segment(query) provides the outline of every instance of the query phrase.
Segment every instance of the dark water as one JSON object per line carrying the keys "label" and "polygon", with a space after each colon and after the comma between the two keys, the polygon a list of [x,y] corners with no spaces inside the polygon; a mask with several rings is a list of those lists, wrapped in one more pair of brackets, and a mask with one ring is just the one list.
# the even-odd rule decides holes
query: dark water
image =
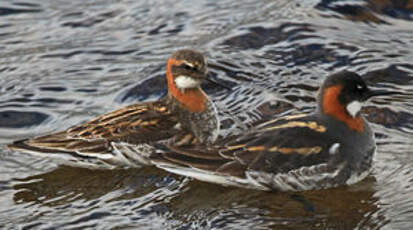
{"label": "dark water", "polygon": [[195,48],[207,54],[212,72],[217,79],[233,87],[232,91],[205,85],[206,90],[221,109],[225,109],[244,122],[252,121],[278,113],[289,114],[314,110],[314,98],[319,84],[327,74],[345,69],[356,71],[364,76],[373,87],[391,89],[411,93],[413,89],[413,1],[380,0],[360,1],[292,1],[288,0],[268,1],[188,1],[78,0],[69,1],[36,0],[2,0],[0,7],[0,227],[6,229],[290,229],[413,229],[413,97],[405,96],[374,100],[364,110],[377,135],[378,147],[373,174],[362,182],[353,186],[326,190],[297,193],[273,193],[225,187],[194,181],[153,168],[104,171],[82,169],[59,166],[48,160],[6,150],[3,145],[14,140],[61,130],[107,112],[138,101],[156,100],[166,94],[164,75],[166,58],[178,48]]}

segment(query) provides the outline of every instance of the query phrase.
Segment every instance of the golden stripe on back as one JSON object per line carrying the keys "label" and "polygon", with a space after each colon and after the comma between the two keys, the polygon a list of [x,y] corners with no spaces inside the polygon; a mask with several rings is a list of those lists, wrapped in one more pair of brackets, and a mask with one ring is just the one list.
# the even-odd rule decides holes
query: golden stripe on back
{"label": "golden stripe on back", "polygon": [[297,154],[306,155],[317,154],[321,152],[322,151],[322,147],[321,146],[307,147],[292,148],[284,147],[272,146],[274,147],[256,146],[250,146],[252,147],[248,147],[247,150],[252,152],[256,151],[260,151],[277,152],[284,154]]}
{"label": "golden stripe on back", "polygon": [[317,122],[313,121],[293,121],[279,125],[272,126],[261,129],[259,130],[262,131],[270,131],[278,129],[295,128],[305,128],[303,127],[309,128],[317,132],[324,132],[327,130],[325,126],[317,124]]}
{"label": "golden stripe on back", "polygon": [[275,123],[282,120],[291,120],[305,117],[306,116],[308,115],[306,114],[297,114],[295,115],[291,115],[283,117],[281,117],[265,122],[261,124],[260,123],[260,127],[268,126],[269,125],[273,123]]}

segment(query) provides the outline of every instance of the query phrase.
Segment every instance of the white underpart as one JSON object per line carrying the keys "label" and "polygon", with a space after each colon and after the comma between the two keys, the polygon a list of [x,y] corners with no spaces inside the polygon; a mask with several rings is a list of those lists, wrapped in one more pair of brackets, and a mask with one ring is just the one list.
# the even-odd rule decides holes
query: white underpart
{"label": "white underpart", "polygon": [[351,176],[347,179],[346,183],[347,185],[351,185],[356,183],[362,180],[367,177],[370,173],[372,169],[371,168],[368,170],[364,171],[360,173],[352,173]]}
{"label": "white underpart", "polygon": [[[326,183],[318,184],[322,181],[335,178],[344,168],[344,164],[338,165],[338,168],[328,172],[326,164],[322,164],[299,168],[285,173],[280,173],[276,174],[257,171],[246,171],[246,178],[242,178],[220,174],[209,171],[193,168],[182,167],[169,164],[155,164],[156,166],[172,173],[185,176],[191,177],[201,181],[209,182],[229,186],[233,186],[263,190],[270,190],[272,189],[282,191],[296,191],[309,190],[333,187],[337,186],[337,184],[330,184]],[[358,182],[361,178],[359,176],[357,180]]]}
{"label": "white underpart", "polygon": [[358,114],[362,107],[362,103],[359,101],[355,100],[348,104],[346,108],[348,112],[352,117],[356,117],[357,113]]}
{"label": "white underpart", "polygon": [[175,78],[175,83],[177,87],[177,88],[182,89],[187,89],[199,87],[201,84],[201,80],[192,78],[188,76],[182,75],[179,76]]}
{"label": "white underpart", "polygon": [[151,153],[155,152],[155,148],[150,145],[145,143],[136,145],[123,142],[111,142],[113,149],[113,156],[111,160],[113,164],[118,165],[129,167],[140,167],[144,165],[149,165],[150,163],[149,158]]}
{"label": "white underpart", "polygon": [[329,184],[321,181],[332,179],[336,177],[344,168],[343,164],[337,166],[336,170],[330,171],[327,170],[327,164],[319,164],[311,166],[306,166],[284,173],[280,173],[276,174],[254,171],[247,172],[247,175],[250,181],[255,181],[255,184],[264,184],[276,190],[283,191],[299,191],[319,189],[324,188],[328,188],[337,186],[337,184]]}
{"label": "white underpart", "polygon": [[268,188],[257,183],[249,178],[245,179],[232,176],[218,174],[213,172],[194,168],[189,168],[176,166],[168,164],[157,164],[155,163],[157,167],[163,169],[167,171],[175,174],[190,177],[202,181],[207,182],[214,183],[226,186],[233,186],[246,188],[250,188],[264,190],[269,190]]}
{"label": "white underpart", "polygon": [[55,161],[56,163],[65,165],[95,169],[111,169],[119,166],[122,167],[135,167],[135,168],[150,164],[149,156],[155,151],[155,147],[148,144],[130,144],[123,142],[111,142],[112,151],[109,150],[104,152],[89,152],[87,151],[96,146],[86,147],[72,153],[66,153],[67,149],[61,148],[61,153],[59,149],[55,149],[55,152],[46,153],[38,151],[16,148],[13,150],[22,151],[37,156],[46,157]]}
{"label": "white underpart", "polygon": [[[43,157],[48,159],[52,159],[55,163],[74,167],[78,167],[94,169],[111,169],[115,167],[113,165],[109,165],[103,162],[100,162],[99,159],[109,159],[113,157],[113,155],[109,153],[99,154],[93,154],[94,158],[86,159],[80,159],[72,154],[68,154],[60,152],[56,149],[56,153],[45,153],[37,151],[31,151],[25,149],[24,152],[37,156]],[[83,156],[90,156],[90,155],[76,151],[76,154]],[[22,149],[18,151],[23,151]]]}
{"label": "white underpart", "polygon": [[337,154],[339,149],[340,145],[339,143],[335,143],[329,148],[329,152],[332,156],[333,155]]}

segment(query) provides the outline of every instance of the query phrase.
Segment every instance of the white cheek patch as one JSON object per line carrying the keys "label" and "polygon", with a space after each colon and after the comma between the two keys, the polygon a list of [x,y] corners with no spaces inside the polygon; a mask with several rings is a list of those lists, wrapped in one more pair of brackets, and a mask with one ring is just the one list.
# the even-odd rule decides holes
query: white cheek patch
{"label": "white cheek patch", "polygon": [[201,80],[195,79],[194,78],[182,75],[181,75],[177,77],[176,76],[175,81],[177,88],[182,89],[186,89],[199,87],[201,83]]}
{"label": "white cheek patch", "polygon": [[348,112],[352,117],[356,117],[357,113],[358,114],[362,107],[362,103],[361,102],[356,100],[357,101],[353,101],[346,106],[346,108]]}

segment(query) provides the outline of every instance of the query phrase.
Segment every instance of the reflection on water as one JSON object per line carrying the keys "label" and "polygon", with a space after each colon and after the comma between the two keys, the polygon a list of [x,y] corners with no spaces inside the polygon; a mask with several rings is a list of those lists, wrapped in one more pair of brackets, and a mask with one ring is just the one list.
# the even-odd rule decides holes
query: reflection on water
{"label": "reflection on water", "polygon": [[363,183],[357,188],[341,188],[300,193],[274,193],[224,187],[193,181],[188,183],[187,179],[172,177],[162,171],[151,168],[139,170],[135,169],[125,170],[100,171],[65,167],[61,167],[49,172],[16,180],[13,188],[16,192],[13,197],[14,204],[29,207],[39,204],[43,209],[57,211],[61,216],[69,208],[76,212],[82,213],[90,209],[90,213],[81,216],[82,221],[58,221],[55,226],[86,226],[98,220],[107,222],[108,226],[119,226],[118,223],[111,223],[115,218],[127,223],[134,218],[146,218],[145,213],[158,217],[163,221],[166,216],[171,219],[170,227],[185,226],[195,228],[204,227],[221,229],[222,228],[242,226],[252,228],[258,223],[270,227],[286,227],[294,229],[306,227],[329,228],[351,228],[367,226],[371,227],[383,224],[387,222],[385,218],[379,222],[365,218],[366,214],[376,214],[378,210],[377,200],[374,196],[375,181],[371,178]]}
{"label": "reflection on water", "polygon": [[208,56],[212,77],[234,89],[229,91],[206,84],[204,88],[217,104],[227,127],[231,127],[231,121],[250,125],[255,121],[278,115],[312,111],[319,84],[327,74],[344,69],[359,72],[375,88],[391,88],[407,94],[390,99],[377,98],[363,110],[376,133],[378,148],[372,176],[355,186],[298,193],[263,192],[212,185],[169,174],[154,168],[102,171],[59,166],[47,159],[38,158],[0,148],[0,226],[6,228],[68,228],[221,229],[411,229],[413,225],[413,159],[412,155],[413,113],[412,93],[413,85],[413,1],[351,1],[329,0],[294,1],[245,1],[227,0],[218,2],[204,1],[138,1],[126,0],[70,1],[60,4],[53,1],[24,0],[19,2],[7,1],[0,3],[0,38],[2,51],[0,55],[0,143],[5,144],[14,140],[64,129],[104,113],[138,101],[156,100],[166,94],[164,67],[166,59],[173,51],[182,48],[197,48]]}

